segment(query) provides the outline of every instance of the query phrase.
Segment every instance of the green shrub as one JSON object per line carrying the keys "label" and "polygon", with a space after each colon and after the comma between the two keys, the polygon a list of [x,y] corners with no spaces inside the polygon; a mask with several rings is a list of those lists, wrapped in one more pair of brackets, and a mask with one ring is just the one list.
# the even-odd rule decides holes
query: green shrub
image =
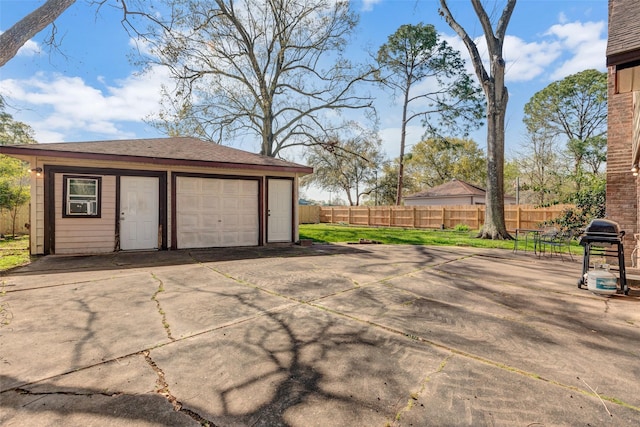
{"label": "green shrub", "polygon": [[603,178],[594,177],[586,188],[573,194],[568,198],[567,202],[575,204],[575,208],[565,209],[561,216],[553,220],[546,221],[543,225],[553,225],[557,226],[563,230],[579,231],[585,228],[592,219],[599,218],[604,218],[606,215],[606,180]]}

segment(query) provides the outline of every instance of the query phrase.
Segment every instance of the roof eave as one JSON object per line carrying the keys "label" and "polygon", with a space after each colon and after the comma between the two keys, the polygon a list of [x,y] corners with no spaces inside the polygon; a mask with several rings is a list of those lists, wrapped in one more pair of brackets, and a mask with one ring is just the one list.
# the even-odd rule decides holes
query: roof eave
{"label": "roof eave", "polygon": [[606,59],[606,66],[615,66],[640,61],[640,49],[631,50],[609,54],[607,54]]}
{"label": "roof eave", "polygon": [[26,146],[0,146],[0,153],[10,155],[49,157],[96,160],[104,160],[141,163],[159,165],[208,167],[209,168],[242,169],[298,173],[305,174],[309,174],[313,173],[313,168],[305,166],[286,166],[264,165],[245,163],[237,163],[195,160],[156,158],[137,156],[119,155],[95,153],[72,152],[66,151],[35,149],[30,149]]}

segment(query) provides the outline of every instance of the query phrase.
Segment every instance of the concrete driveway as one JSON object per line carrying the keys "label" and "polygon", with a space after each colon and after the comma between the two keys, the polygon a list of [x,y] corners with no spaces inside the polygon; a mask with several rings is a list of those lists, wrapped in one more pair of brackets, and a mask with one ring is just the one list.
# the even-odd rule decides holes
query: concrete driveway
{"label": "concrete driveway", "polygon": [[640,406],[640,292],[633,288],[629,296],[598,297],[575,286],[582,269],[580,262],[505,251],[448,247],[365,245],[315,245],[311,247],[276,247],[118,254],[80,257],[48,256],[0,278],[7,293],[0,300],[13,316],[9,324],[0,328],[0,423],[4,426],[198,426],[483,426],[619,426],[638,425]]}

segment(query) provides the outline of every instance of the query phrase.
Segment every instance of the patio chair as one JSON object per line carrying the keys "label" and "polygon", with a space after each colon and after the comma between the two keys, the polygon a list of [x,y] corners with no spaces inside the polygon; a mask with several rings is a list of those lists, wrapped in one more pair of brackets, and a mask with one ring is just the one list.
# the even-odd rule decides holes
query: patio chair
{"label": "patio chair", "polygon": [[570,248],[571,242],[575,235],[572,230],[560,231],[553,227],[542,232],[539,237],[539,243],[540,252],[544,255],[547,245],[550,249],[551,257],[554,254],[559,255],[564,262],[563,253],[565,248],[569,255],[571,260],[574,260]]}

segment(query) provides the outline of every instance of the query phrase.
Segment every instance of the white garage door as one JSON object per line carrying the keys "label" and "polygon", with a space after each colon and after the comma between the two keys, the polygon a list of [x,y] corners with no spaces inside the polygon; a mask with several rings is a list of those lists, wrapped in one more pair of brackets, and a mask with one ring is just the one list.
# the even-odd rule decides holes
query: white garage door
{"label": "white garage door", "polygon": [[228,247],[235,246],[258,246],[259,228],[258,201],[258,180],[200,178],[190,177],[176,177],[176,202],[177,244],[178,248]]}

